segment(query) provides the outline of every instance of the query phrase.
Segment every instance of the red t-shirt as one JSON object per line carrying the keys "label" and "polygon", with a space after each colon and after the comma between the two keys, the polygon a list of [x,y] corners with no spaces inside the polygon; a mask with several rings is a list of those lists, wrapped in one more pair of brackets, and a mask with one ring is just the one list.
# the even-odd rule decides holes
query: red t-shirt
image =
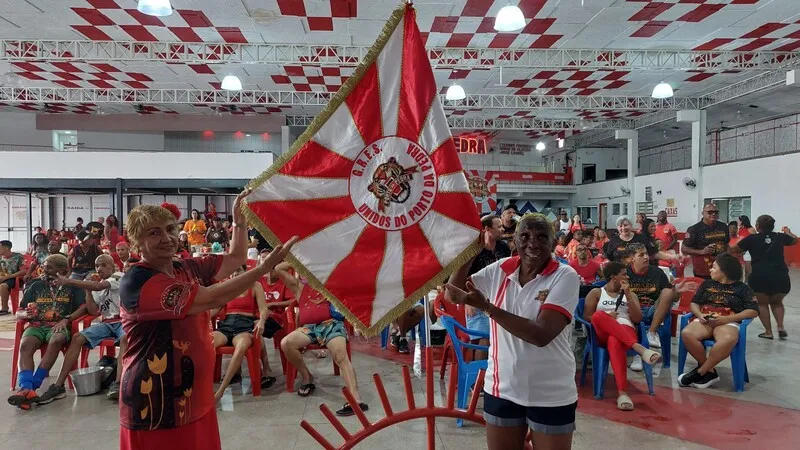
{"label": "red t-shirt", "polygon": [[227,314],[234,314],[241,313],[254,315],[258,313],[258,309],[255,297],[252,289],[248,289],[244,294],[237,297],[227,303],[225,309]]}
{"label": "red t-shirt", "polygon": [[330,304],[324,296],[306,284],[303,287],[298,304],[299,312],[299,325],[301,326],[309,324],[314,326],[332,318],[330,310]]}
{"label": "red t-shirt", "polygon": [[656,223],[656,230],[654,234],[655,239],[661,241],[661,250],[666,251],[672,249],[675,242],[675,238],[677,234],[677,230],[675,226],[669,223],[664,224],[660,224]]}
{"label": "red t-shirt", "polygon": [[575,259],[568,264],[577,272],[581,279],[584,284],[591,284],[595,282],[597,278],[597,274],[600,268],[600,264],[590,258],[585,266],[581,266],[578,260]]}
{"label": "red t-shirt", "polygon": [[[262,277],[260,282],[265,292],[266,302],[269,303],[275,303],[290,300],[293,298],[292,292],[288,290],[282,280],[278,279],[275,283],[269,283],[268,277]],[[272,308],[269,315],[283,327],[285,320],[285,308]]]}
{"label": "red t-shirt", "polygon": [[568,244],[566,248],[566,258],[570,261],[576,259],[575,251],[577,246],[579,243],[576,239],[572,239]]}
{"label": "red t-shirt", "polygon": [[213,285],[223,259],[221,254],[173,261],[173,278],[142,263],[135,263],[120,282],[121,318],[129,346],[123,357],[122,389],[120,395],[120,424],[125,428],[138,431],[173,429],[199,420],[208,413],[215,413],[213,382],[215,354],[210,335],[210,315],[208,311],[194,315],[187,315],[200,287]]}

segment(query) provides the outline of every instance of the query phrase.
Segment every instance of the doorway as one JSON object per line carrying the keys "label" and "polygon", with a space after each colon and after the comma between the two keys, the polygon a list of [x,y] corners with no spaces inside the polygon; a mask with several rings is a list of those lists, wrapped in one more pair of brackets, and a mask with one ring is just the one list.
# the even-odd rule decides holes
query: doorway
{"label": "doorway", "polygon": [[603,230],[607,230],[607,203],[600,203],[598,206],[598,224]]}

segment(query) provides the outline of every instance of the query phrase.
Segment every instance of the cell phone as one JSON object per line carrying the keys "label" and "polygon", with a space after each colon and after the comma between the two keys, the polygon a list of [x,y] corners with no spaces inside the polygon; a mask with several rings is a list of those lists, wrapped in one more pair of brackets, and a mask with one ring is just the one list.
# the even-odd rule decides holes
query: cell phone
{"label": "cell phone", "polygon": [[712,314],[708,314],[704,316],[704,319],[707,320],[711,320],[715,318],[716,317]]}

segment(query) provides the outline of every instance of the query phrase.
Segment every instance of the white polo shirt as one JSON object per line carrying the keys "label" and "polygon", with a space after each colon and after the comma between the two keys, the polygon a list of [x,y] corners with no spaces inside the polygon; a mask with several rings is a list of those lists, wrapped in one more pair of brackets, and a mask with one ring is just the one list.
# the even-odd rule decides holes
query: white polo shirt
{"label": "white polo shirt", "polygon": [[[514,336],[491,319],[488,369],[485,376],[484,389],[487,393],[523,406],[552,407],[569,405],[577,401],[577,390],[575,382],[575,361],[571,343],[571,326],[566,326],[556,338],[544,347],[538,347]],[[519,316],[532,320],[537,318],[541,310],[550,309],[560,312],[572,322],[572,314],[577,306],[580,282],[579,276],[573,268],[551,260],[543,272],[524,286],[519,285],[519,257],[503,259],[470,276],[476,288],[482,291],[497,307]]]}

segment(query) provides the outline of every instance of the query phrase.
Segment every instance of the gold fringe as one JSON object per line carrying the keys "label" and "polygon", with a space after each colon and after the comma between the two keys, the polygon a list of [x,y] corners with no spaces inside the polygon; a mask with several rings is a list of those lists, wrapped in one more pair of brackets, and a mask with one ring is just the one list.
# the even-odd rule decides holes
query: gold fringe
{"label": "gold fringe", "polygon": [[[366,71],[375,61],[400,23],[405,17],[407,8],[413,7],[404,3],[395,9],[370,50],[354,72],[301,136],[295,141],[287,152],[282,155],[266,170],[248,184],[248,188],[254,189],[265,182],[280,170],[322,127],[342,104],[363,77]],[[380,320],[368,328],[347,308],[296,258],[290,254],[286,258],[299,274],[307,277],[309,285],[320,293],[336,307],[352,325],[366,336],[375,336],[385,327],[408,310],[424,295],[439,284],[443,278],[462,266],[480,252],[482,244],[477,240],[468,247],[429,281],[393,308]],[[240,205],[247,219],[274,248],[282,242],[278,238],[249,207],[247,199]]]}

